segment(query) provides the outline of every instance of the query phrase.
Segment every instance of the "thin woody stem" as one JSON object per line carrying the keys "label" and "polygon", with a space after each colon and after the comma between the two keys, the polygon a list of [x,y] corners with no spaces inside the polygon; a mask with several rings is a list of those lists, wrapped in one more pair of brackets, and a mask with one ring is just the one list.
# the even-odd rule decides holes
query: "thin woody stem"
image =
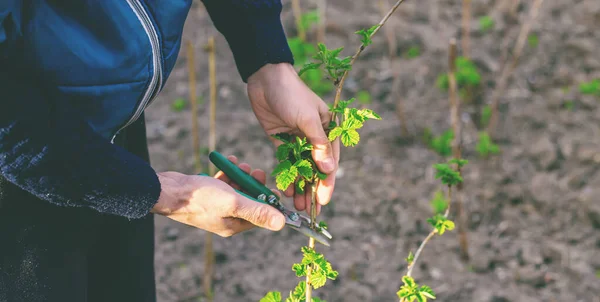
{"label": "thin woody stem", "polygon": [[[379,23],[377,27],[371,35],[371,37],[376,34],[379,30],[387,21],[391,16],[397,9],[405,0],[398,0],[390,9],[388,12]],[[345,70],[342,76],[339,80],[337,84],[336,91],[333,108],[337,108],[340,99],[343,86],[349,72],[349,70]],[[350,65],[354,65],[355,62],[360,55],[366,47],[362,43],[352,58]],[[334,111],[331,118],[331,122],[336,120],[336,114]]]}
{"label": "thin woody stem", "polygon": [[[316,183],[311,184],[311,211],[310,209],[311,228],[314,230],[316,227],[316,198]],[[306,287],[305,293],[306,301],[312,301],[312,293],[311,276],[312,268],[309,266],[307,270],[306,281]],[[315,250],[315,239],[311,237],[309,239],[309,248]]]}
{"label": "thin woody stem", "polygon": [[[408,270],[406,276],[410,277],[417,262],[424,248],[428,242],[432,239],[435,234],[437,234],[437,229],[433,229],[424,240],[419,247],[414,255],[414,258],[412,262],[408,267]],[[448,185],[448,206],[444,214],[444,217],[447,218],[449,214],[450,210],[450,207],[452,199],[452,187]]]}

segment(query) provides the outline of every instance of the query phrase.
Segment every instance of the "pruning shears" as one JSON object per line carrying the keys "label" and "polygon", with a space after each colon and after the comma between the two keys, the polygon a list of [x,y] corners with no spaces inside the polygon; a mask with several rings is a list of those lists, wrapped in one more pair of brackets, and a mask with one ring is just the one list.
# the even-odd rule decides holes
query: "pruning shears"
{"label": "pruning shears", "polygon": [[318,242],[329,247],[332,236],[324,227],[317,226],[314,231],[311,227],[311,219],[297,212],[289,210],[280,202],[280,198],[270,189],[242,170],[236,165],[230,161],[220,153],[214,151],[209,154],[209,158],[212,163],[233,181],[239,185],[244,192],[237,190],[235,191],[247,198],[257,202],[269,205],[274,207],[282,213],[285,217],[286,225],[299,232],[309,237],[313,238]]}

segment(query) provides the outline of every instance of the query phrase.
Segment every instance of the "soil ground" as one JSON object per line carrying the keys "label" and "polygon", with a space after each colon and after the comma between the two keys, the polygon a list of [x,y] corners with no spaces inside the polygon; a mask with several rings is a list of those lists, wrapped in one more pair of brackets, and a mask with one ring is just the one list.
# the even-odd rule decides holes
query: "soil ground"
{"label": "soil ground", "polygon": [[[516,20],[505,13],[508,0],[473,0],[472,57],[482,73],[484,85],[472,104],[464,104],[464,156],[471,161],[465,171],[465,208],[468,218],[469,263],[460,260],[456,231],[431,241],[414,273],[418,282],[430,285],[438,295],[437,301],[525,302],[530,301],[600,301],[600,107],[600,99],[578,94],[578,83],[600,77],[600,0],[545,0],[532,30],[540,39],[537,47],[527,46],[502,99],[499,143],[502,153],[485,160],[475,153],[480,105],[488,102],[506,56],[505,49],[513,44],[532,1],[522,1]],[[421,133],[428,127],[437,135],[450,127],[447,95],[434,86],[437,76],[447,70],[447,41],[454,36],[460,40],[461,1],[407,0],[386,26],[397,39],[397,58],[390,63],[385,35],[380,34],[359,60],[348,81],[346,93],[349,98],[358,90],[367,89],[375,101],[369,106],[384,117],[382,121],[369,123],[363,130],[359,147],[342,149],[341,168],[333,202],[322,213],[336,239],[331,248],[321,248],[341,275],[338,280],[315,292],[328,302],[395,301],[408,252],[416,249],[429,230],[424,219],[431,215],[429,201],[438,187],[431,165],[444,160],[420,142]],[[213,237],[216,254],[215,301],[257,301],[270,290],[288,292],[298,282],[290,266],[301,259],[300,248],[307,238],[289,229],[277,233],[257,229],[229,238]],[[254,117],[225,39],[217,33],[201,4],[196,2],[186,24],[185,39],[194,41],[197,51],[198,88],[201,96],[208,96],[207,55],[201,51],[209,35],[217,35],[218,69],[217,149],[224,154],[236,154],[241,160],[269,172],[274,166],[274,150]],[[204,232],[158,217],[156,227],[156,270],[159,301],[202,301]],[[162,95],[146,110],[152,163],[158,171],[172,170],[193,174],[189,108],[180,113],[170,110],[173,100],[188,97],[185,47]],[[375,1],[328,0],[327,15],[329,26],[327,41],[329,48],[347,46],[346,55],[351,55],[359,42],[353,32],[377,23],[381,16]],[[203,147],[208,145],[208,105],[205,101],[198,112]],[[412,138],[402,138],[396,108],[399,101],[403,104]],[[290,1],[284,1],[283,22],[290,37],[295,34]],[[495,19],[495,28],[485,33],[479,29],[478,18],[487,14]],[[411,46],[419,46],[422,55],[411,60],[404,55]],[[398,93],[393,95],[393,72],[400,72]],[[315,8],[313,1],[301,1],[304,9]]]}

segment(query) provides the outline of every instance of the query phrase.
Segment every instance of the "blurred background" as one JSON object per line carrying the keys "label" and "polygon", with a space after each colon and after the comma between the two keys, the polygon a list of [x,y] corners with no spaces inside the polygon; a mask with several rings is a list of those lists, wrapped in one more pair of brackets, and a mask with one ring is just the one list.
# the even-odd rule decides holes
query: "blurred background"
{"label": "blurred background", "polygon": [[[470,161],[463,171],[464,183],[462,199],[469,260],[465,260],[465,247],[460,245],[457,229],[429,242],[413,274],[417,282],[430,285],[437,294],[437,301],[471,301],[494,302],[521,301],[600,301],[600,64],[600,0],[471,0],[468,35],[464,34],[462,1],[406,0],[359,58],[347,80],[343,98],[357,97],[359,105],[377,111],[384,119],[368,123],[361,131],[362,142],[355,148],[343,148],[333,202],[324,208],[320,218],[328,222],[335,243],[329,248],[318,246],[340,273],[338,279],[315,291],[317,296],[328,301],[398,301],[396,294],[406,269],[405,256],[416,249],[431,229],[425,220],[432,215],[431,201],[442,188],[434,177],[433,164],[446,161],[451,155],[452,128],[447,82],[449,42],[454,37],[458,46],[457,71],[462,127],[462,156]],[[209,54],[203,49],[212,35],[216,40],[216,150],[270,172],[275,165],[274,150],[251,110],[245,90],[225,39],[217,32],[200,1],[196,1],[185,25],[185,40],[177,64],[163,92],[147,111],[146,117],[152,164],[157,171],[173,170],[191,174],[197,172],[192,145],[192,116],[198,118],[202,168],[206,170],[209,141]],[[289,229],[277,232],[256,229],[228,238],[214,237],[214,301],[257,301],[272,289],[287,294],[299,282],[290,266],[301,259],[300,247],[307,244],[306,237]],[[319,29],[324,28],[328,48],[346,47],[342,55],[353,55],[361,40],[354,32],[375,25],[396,0],[326,0],[325,19],[317,9],[321,0],[301,0],[295,16],[291,0],[284,0],[282,19],[298,64],[302,62],[320,38]],[[156,268],[158,301],[208,301],[203,292],[205,232],[156,217]],[[333,100],[333,91],[321,74],[308,74],[304,80],[329,103]],[[194,46],[197,98],[190,101],[187,40]],[[495,93],[498,97],[498,123],[490,139],[488,131]],[[190,103],[195,101],[198,107],[194,115]],[[273,178],[267,183],[275,188]]]}

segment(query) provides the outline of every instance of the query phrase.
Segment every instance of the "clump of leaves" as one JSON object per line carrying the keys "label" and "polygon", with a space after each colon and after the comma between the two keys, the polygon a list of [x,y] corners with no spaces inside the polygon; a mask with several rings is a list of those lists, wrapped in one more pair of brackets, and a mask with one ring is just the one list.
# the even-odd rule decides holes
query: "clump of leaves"
{"label": "clump of leaves", "polygon": [[351,62],[352,57],[338,57],[344,48],[342,47],[334,49],[328,49],[323,43],[319,43],[317,53],[312,57],[315,62],[305,64],[300,71],[299,76],[309,70],[318,69],[323,66],[324,68],[332,79],[340,79],[344,72],[352,69]]}
{"label": "clump of leaves", "polygon": [[356,97],[359,103],[365,105],[371,104],[372,100],[371,94],[367,91],[366,90],[362,90],[357,93],[357,97]]}
{"label": "clump of leaves", "polygon": [[480,29],[484,32],[486,32],[494,28],[495,24],[495,23],[494,19],[490,16],[484,16],[479,18],[479,23]]}
{"label": "clump of leaves", "polygon": [[420,48],[417,46],[412,46],[407,50],[406,55],[407,58],[410,59],[416,58],[420,56]]}
{"label": "clump of leaves", "polygon": [[579,89],[582,94],[587,95],[600,96],[600,79],[595,79],[588,82],[581,83],[579,86]]}
{"label": "clump of leaves", "polygon": [[186,109],[187,105],[187,101],[185,99],[181,98],[178,98],[172,102],[171,107],[172,111],[177,112],[181,112]]}
{"label": "clump of leaves", "polygon": [[426,129],[423,135],[423,139],[426,144],[437,153],[441,156],[449,156],[452,152],[452,141],[454,137],[454,133],[451,129],[444,132],[438,136],[434,136],[429,129]]}
{"label": "clump of leaves", "polygon": [[301,15],[299,24],[302,30],[306,32],[310,30],[312,26],[318,24],[320,20],[319,16],[319,12],[316,10],[312,10],[314,11],[309,11]]}
{"label": "clump of leaves", "polygon": [[444,212],[448,207],[448,201],[445,197],[442,191],[436,191],[433,198],[430,203],[434,213],[436,214],[440,214]]}
{"label": "clump of leaves", "polygon": [[487,132],[480,132],[479,135],[479,141],[476,146],[476,150],[480,156],[485,157],[487,157],[494,154],[498,154],[500,151],[500,149],[498,145],[493,143],[492,139],[491,138]]}
{"label": "clump of leaves", "polygon": [[[457,86],[461,92],[470,87],[473,88],[479,86],[481,82],[481,76],[475,64],[467,58],[461,56],[456,59],[456,76]],[[448,91],[449,87],[449,78],[448,73],[444,73],[438,77],[436,83],[437,87],[444,91]]]}
{"label": "clump of leaves", "polygon": [[533,33],[528,36],[528,44],[531,48],[535,48],[537,47],[539,43],[539,39],[537,34]]}
{"label": "clump of leaves", "polygon": [[362,37],[361,38],[362,47],[365,47],[373,43],[371,38],[376,29],[380,26],[378,24],[367,29],[362,29],[358,31],[354,32]]}
{"label": "clump of leaves", "polygon": [[381,117],[371,109],[360,109],[347,107],[356,100],[353,98],[347,101],[340,101],[336,107],[331,106],[330,111],[332,112],[341,114],[342,118],[341,126],[333,125],[334,126],[329,133],[329,140],[333,141],[338,137],[340,137],[342,144],[347,147],[352,147],[359,143],[360,137],[357,130],[363,127],[365,121],[370,119],[381,120]]}
{"label": "clump of leaves", "polygon": [[[333,281],[337,278],[339,273],[333,269],[330,263],[325,259],[324,255],[308,247],[302,247],[303,258],[300,263],[293,264],[292,269],[296,274],[297,277],[305,277],[310,268],[311,274],[311,286],[316,289],[325,285],[328,279]],[[296,287],[289,295],[285,302],[300,302],[305,301],[306,287],[306,281],[300,281]],[[284,302],[280,292],[269,292],[266,296],[261,299],[260,302]],[[326,302],[315,297],[312,297],[312,302]]]}
{"label": "clump of leaves", "polygon": [[[309,88],[318,95],[322,96],[330,92],[334,89],[334,85],[328,81],[324,81],[325,75],[323,71],[318,69],[313,69],[305,72],[300,77]],[[292,52],[296,66],[300,67],[306,64],[316,53],[316,49],[313,44],[303,41],[299,37],[296,37],[288,39],[288,44]]]}
{"label": "clump of leaves", "polygon": [[447,219],[444,215],[440,214],[436,214],[436,215],[432,217],[427,219],[427,222],[432,225],[435,229],[435,230],[439,235],[443,235],[446,230],[452,231],[455,227],[455,223],[450,220]]}
{"label": "clump of leaves", "polygon": [[415,282],[413,278],[408,276],[405,276],[402,278],[403,284],[400,289],[397,293],[398,297],[404,301],[411,302],[415,301],[421,302],[425,302],[429,299],[436,299],[435,294],[432,289],[428,286],[424,285],[420,286]]}

